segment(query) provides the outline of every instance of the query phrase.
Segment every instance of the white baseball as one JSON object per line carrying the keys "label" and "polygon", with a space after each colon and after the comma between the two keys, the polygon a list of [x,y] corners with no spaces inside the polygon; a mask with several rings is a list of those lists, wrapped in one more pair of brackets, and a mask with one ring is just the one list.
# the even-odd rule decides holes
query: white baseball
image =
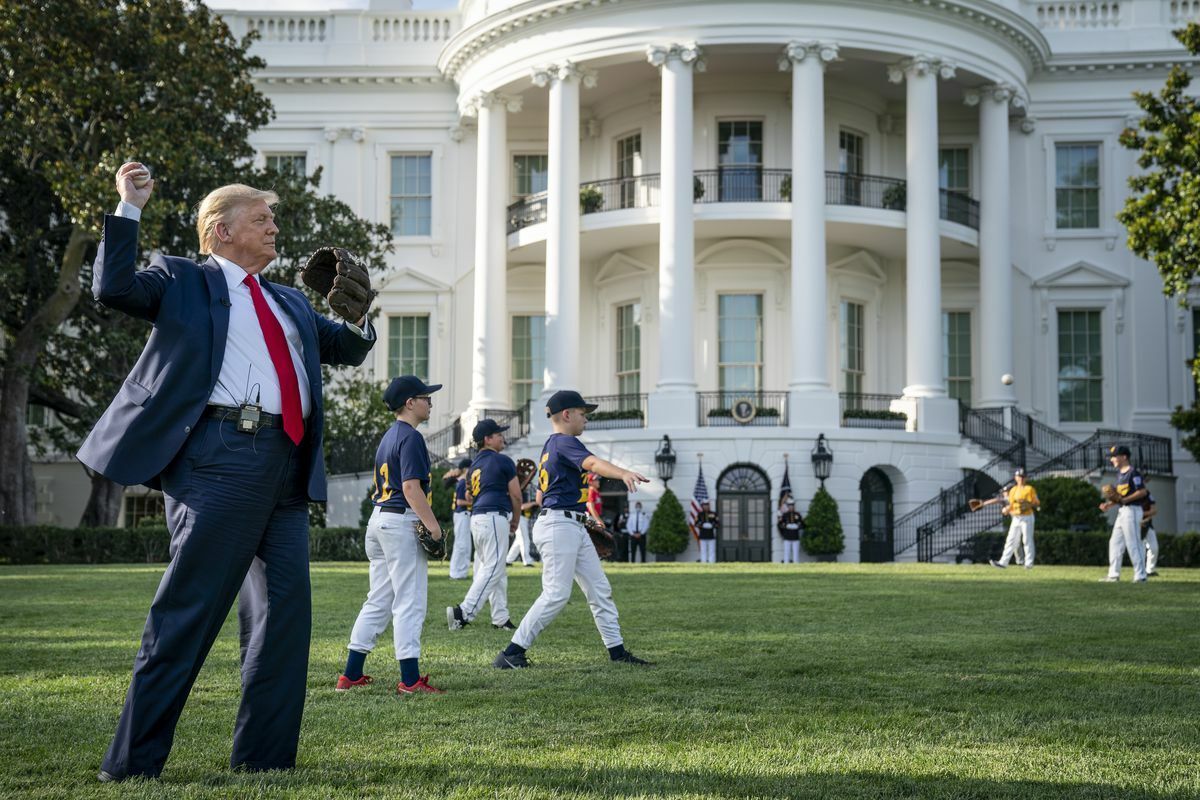
{"label": "white baseball", "polygon": [[1004,374],[1001,378],[1001,382],[1005,385],[1009,385],[1013,384],[1014,380],[1013,375],[1009,374]]}
{"label": "white baseball", "polygon": [[151,181],[151,175],[148,169],[144,168],[133,172],[130,176],[131,179],[135,188],[140,189],[144,188]]}

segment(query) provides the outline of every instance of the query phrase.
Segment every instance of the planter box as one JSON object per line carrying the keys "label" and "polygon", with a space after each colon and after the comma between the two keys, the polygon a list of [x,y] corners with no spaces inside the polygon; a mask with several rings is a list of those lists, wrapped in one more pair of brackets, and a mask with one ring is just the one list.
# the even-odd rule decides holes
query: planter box
{"label": "planter box", "polygon": [[825,562],[827,563],[836,562],[838,558],[838,554],[819,554],[812,557],[817,562]]}
{"label": "planter box", "polygon": [[654,562],[672,562],[676,561],[677,555],[675,554],[654,554]]}
{"label": "planter box", "polygon": [[858,418],[852,417],[843,420],[843,427],[850,428],[891,429],[904,430],[908,420],[896,419],[893,420],[885,419]]}

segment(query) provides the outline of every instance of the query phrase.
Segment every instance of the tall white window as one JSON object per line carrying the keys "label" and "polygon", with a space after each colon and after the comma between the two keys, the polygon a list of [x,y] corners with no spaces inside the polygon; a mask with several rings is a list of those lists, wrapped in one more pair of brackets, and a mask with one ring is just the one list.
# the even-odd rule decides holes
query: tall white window
{"label": "tall white window", "polygon": [[520,198],[546,191],[548,184],[548,156],[544,154],[525,154],[513,156],[513,193],[515,197]]}
{"label": "tall white window", "polygon": [[762,195],[763,139],[763,122],[753,120],[731,120],[718,123],[719,200],[723,202],[752,201],[760,200]]}
{"label": "tall white window", "polygon": [[1056,166],[1055,187],[1056,227],[1060,229],[1096,229],[1100,227],[1099,199],[1100,195],[1100,143],[1063,143],[1056,145]]}
{"label": "tall white window", "polygon": [[617,381],[618,393],[622,396],[638,395],[640,391],[640,347],[641,303],[631,303],[617,307],[616,345],[617,357]]}
{"label": "tall white window", "polygon": [[616,145],[617,150],[616,157],[617,177],[620,181],[620,208],[631,208],[636,206],[637,190],[636,176],[641,173],[642,165],[642,146],[640,133],[635,133],[617,140]]}
{"label": "tall white window", "polygon": [[429,375],[429,317],[421,315],[391,316],[388,321],[388,371],[389,377],[408,374],[415,375],[423,380],[427,380]]}
{"label": "tall white window", "polygon": [[865,169],[865,138],[861,135],[844,129],[839,131],[839,170],[841,174],[841,195],[838,204],[847,205],[862,205],[862,175]]}
{"label": "tall white window", "polygon": [[512,321],[512,373],[511,396],[514,409],[523,408],[530,400],[539,396],[542,392],[545,360],[545,317],[541,315],[529,315],[527,316],[513,316]]}
{"label": "tall white window", "polygon": [[431,168],[431,154],[425,153],[396,155],[391,158],[391,227],[393,236],[427,236],[431,234],[432,191]]}
{"label": "tall white window", "polygon": [[270,153],[265,155],[265,165],[267,169],[283,174],[302,176],[307,174],[306,153]]}
{"label": "tall white window", "polygon": [[719,316],[718,357],[719,385],[727,401],[747,392],[760,392],[762,387],[763,343],[763,313],[762,294],[729,294],[719,296]]}
{"label": "tall white window", "polygon": [[851,394],[863,394],[865,367],[864,336],[864,308],[862,304],[843,300],[840,305],[839,321],[840,325],[840,363],[842,375],[842,391]]}
{"label": "tall white window", "polygon": [[971,328],[969,312],[944,312],[943,317],[943,337],[944,371],[949,396],[970,406],[972,399]]}
{"label": "tall white window", "polygon": [[970,152],[968,147],[953,147],[939,149],[939,184],[940,188],[969,195],[970,189],[969,158]]}
{"label": "tall white window", "polygon": [[1058,376],[1059,418],[1061,422],[1103,422],[1102,386],[1103,382],[1101,327],[1101,312],[1097,310],[1060,310],[1057,315],[1058,327]]}

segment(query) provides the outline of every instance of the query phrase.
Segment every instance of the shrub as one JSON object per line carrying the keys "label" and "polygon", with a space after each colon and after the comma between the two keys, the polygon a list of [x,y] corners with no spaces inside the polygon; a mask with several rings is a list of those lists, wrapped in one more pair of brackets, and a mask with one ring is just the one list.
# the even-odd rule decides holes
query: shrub
{"label": "shrub", "polygon": [[[1075,531],[1053,530],[1042,532],[1035,529],[1035,562],[1040,565],[1106,566],[1108,562],[1108,545],[1111,531]],[[1158,565],[1166,567],[1189,567],[1200,566],[1200,533],[1159,533],[1160,556]],[[989,558],[1000,558],[1007,531],[988,531],[964,542],[956,555],[956,561],[970,560],[975,563],[986,563]]]}
{"label": "shrub", "polygon": [[906,184],[901,183],[893,185],[883,192],[882,203],[884,209],[906,211]]}
{"label": "shrub", "polygon": [[581,213],[585,214],[597,212],[603,207],[604,199],[600,189],[595,186],[590,185],[586,185],[580,188],[580,201]]}
{"label": "shrub", "polygon": [[811,555],[838,555],[844,551],[844,537],[837,503],[822,485],[814,496],[805,519],[805,525],[801,540],[805,552]]}
{"label": "shrub", "polygon": [[597,411],[589,414],[588,417],[589,422],[596,422],[610,420],[643,419],[644,415],[640,409],[621,409],[609,411]]}
{"label": "shrub", "polygon": [[682,505],[672,491],[668,487],[660,499],[651,518],[647,534],[647,548],[652,554],[677,554],[683,552],[687,546],[688,528]]}
{"label": "shrub", "polygon": [[851,408],[844,411],[843,418],[848,419],[864,419],[887,420],[907,421],[908,418],[906,413],[897,411],[885,410],[855,409]]}
{"label": "shrub", "polygon": [[1038,495],[1042,509],[1038,512],[1036,525],[1049,531],[1068,530],[1103,530],[1109,527],[1104,514],[1098,509],[1101,499],[1099,491],[1088,482],[1078,478],[1062,477],[1049,477],[1030,481]]}
{"label": "shrub", "polygon": [[693,197],[695,203],[699,201],[705,196],[705,189],[704,184],[699,177],[694,176],[693,185]]}
{"label": "shrub", "polygon": [[779,191],[780,196],[783,201],[791,201],[791,193],[792,185],[791,176],[787,175],[782,178]]}

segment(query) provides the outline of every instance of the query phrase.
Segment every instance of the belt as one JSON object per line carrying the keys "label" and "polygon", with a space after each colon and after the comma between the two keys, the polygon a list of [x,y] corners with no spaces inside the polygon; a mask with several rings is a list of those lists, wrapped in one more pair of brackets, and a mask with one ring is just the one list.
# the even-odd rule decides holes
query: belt
{"label": "belt", "polygon": [[550,509],[542,509],[537,516],[546,516],[552,513],[560,514],[569,519],[575,520],[579,522],[584,522],[588,519],[588,514],[568,510]]}
{"label": "belt", "polygon": [[407,513],[408,509],[404,508],[388,507],[377,507],[380,512],[383,513],[397,514],[402,515]]}
{"label": "belt", "polygon": [[[218,419],[236,422],[241,412],[240,408],[211,404],[206,407],[205,416]],[[282,415],[260,412],[258,426],[266,428],[283,428]]]}

